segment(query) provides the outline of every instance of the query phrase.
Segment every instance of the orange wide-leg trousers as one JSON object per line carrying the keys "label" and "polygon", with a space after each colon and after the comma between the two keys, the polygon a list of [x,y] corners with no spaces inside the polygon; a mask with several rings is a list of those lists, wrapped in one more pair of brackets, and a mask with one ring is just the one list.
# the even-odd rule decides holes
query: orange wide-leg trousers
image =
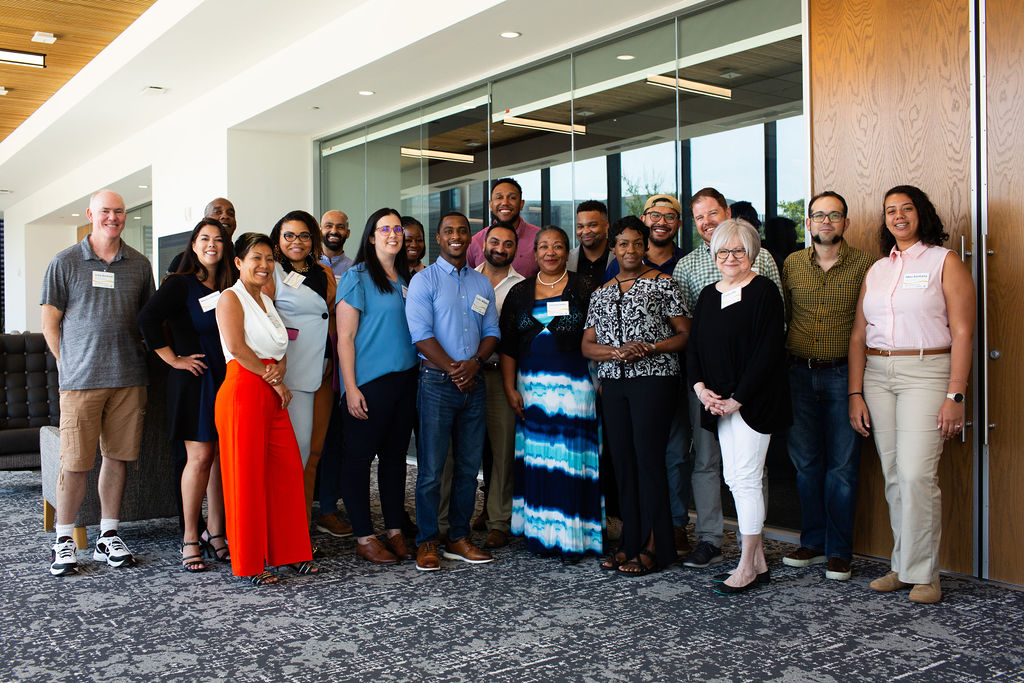
{"label": "orange wide-leg trousers", "polygon": [[234,359],[227,364],[226,377],[216,397],[215,419],[219,437],[226,520],[226,534],[229,542],[233,575],[250,576],[264,571],[265,565],[277,566],[310,560],[312,554],[305,507],[302,465],[297,443],[287,410],[282,409],[280,397],[262,378],[245,369]]}

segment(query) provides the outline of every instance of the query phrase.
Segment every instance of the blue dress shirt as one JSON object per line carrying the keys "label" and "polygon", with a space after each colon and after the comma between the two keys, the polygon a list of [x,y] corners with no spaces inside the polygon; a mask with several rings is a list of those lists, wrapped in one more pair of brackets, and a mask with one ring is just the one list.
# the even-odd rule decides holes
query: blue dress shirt
{"label": "blue dress shirt", "polygon": [[[467,265],[460,270],[444,259],[440,258],[417,274],[410,282],[406,304],[406,316],[413,343],[434,337],[454,361],[467,360],[477,353],[481,340],[486,337],[500,338],[494,290],[488,278]],[[473,309],[478,296],[487,301],[482,313]]]}

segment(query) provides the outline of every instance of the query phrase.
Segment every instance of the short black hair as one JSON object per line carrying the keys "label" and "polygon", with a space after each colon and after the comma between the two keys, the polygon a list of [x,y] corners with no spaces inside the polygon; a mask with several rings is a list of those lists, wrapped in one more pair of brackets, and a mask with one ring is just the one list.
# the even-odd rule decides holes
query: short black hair
{"label": "short black hair", "polygon": [[515,244],[518,245],[519,236],[514,225],[509,221],[497,221],[486,229],[484,240],[488,239],[492,229],[499,228],[507,229],[513,232]]}
{"label": "short black hair", "polygon": [[834,191],[827,190],[813,196],[807,205],[807,215],[810,215],[814,203],[820,199],[827,197],[835,198],[842,204],[844,217],[848,215],[848,206],[847,202],[843,196]]}
{"label": "short black hair", "polygon": [[740,218],[751,224],[756,230],[760,231],[762,224],[756,210],[750,202],[744,200],[733,203],[730,207],[731,218]]}
{"label": "short black hair", "polygon": [[273,243],[268,235],[262,233],[250,232],[242,234],[235,242],[233,246],[234,253],[236,258],[243,260],[252,249],[258,245],[264,245],[268,247],[273,251]]}
{"label": "short black hair", "polygon": [[515,186],[522,199],[522,189],[520,184],[513,178],[509,177],[505,177],[493,181],[491,187],[491,191],[493,194],[494,189],[501,184],[507,183]]}
{"label": "short black hair", "polygon": [[579,204],[576,209],[576,213],[596,211],[606,216],[608,215],[608,210],[606,205],[602,202],[595,200],[586,200]]}
{"label": "short black hair", "polygon": [[458,211],[449,211],[440,216],[438,220],[437,227],[438,233],[444,220],[449,217],[456,216],[463,218],[466,222],[468,226],[469,220],[466,215]]}
{"label": "short black hair", "polygon": [[400,218],[402,227],[407,228],[413,226],[419,227],[421,231],[425,231],[424,230],[423,224],[417,219],[411,216],[401,216]]}
{"label": "short black hair", "polygon": [[608,240],[613,247],[618,236],[626,229],[632,229],[637,231],[642,236],[644,244],[645,251],[649,248],[650,228],[638,217],[631,215],[627,215],[614,222],[609,229]]}
{"label": "short black hair", "polygon": [[918,237],[926,245],[937,246],[950,237],[945,231],[943,224],[927,194],[917,187],[909,185],[898,185],[888,191],[883,200],[883,219],[880,231],[880,242],[883,254],[888,254],[896,244],[895,238],[888,229],[885,222],[885,200],[895,194],[905,194],[910,198],[918,214]]}

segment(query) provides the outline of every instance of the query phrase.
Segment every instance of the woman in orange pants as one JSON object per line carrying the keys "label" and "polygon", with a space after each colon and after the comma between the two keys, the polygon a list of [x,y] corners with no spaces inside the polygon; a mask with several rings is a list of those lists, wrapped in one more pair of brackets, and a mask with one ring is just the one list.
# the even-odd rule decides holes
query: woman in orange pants
{"label": "woman in orange pants", "polygon": [[219,436],[227,529],[233,573],[258,585],[276,583],[278,578],[266,570],[266,566],[289,565],[303,575],[320,572],[313,563],[306,516],[302,464],[294,432],[286,409],[292,395],[283,382],[288,334],[269,297],[260,291],[273,272],[274,263],[271,240],[263,234],[245,233],[235,243],[235,263],[239,270],[239,280],[222,294],[217,304],[217,319],[227,366],[226,376],[216,398],[215,420]]}

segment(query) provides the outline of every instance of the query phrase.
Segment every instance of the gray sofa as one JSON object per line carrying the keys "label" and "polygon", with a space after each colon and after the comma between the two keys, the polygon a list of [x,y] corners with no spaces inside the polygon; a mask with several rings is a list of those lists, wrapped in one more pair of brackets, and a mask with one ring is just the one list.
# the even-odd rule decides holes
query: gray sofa
{"label": "gray sofa", "polygon": [[0,366],[3,372],[3,382],[0,388],[0,469],[31,469],[40,467],[39,440],[40,429],[45,426],[56,426],[59,421],[59,396],[56,360],[48,350],[42,333],[0,334]]}

